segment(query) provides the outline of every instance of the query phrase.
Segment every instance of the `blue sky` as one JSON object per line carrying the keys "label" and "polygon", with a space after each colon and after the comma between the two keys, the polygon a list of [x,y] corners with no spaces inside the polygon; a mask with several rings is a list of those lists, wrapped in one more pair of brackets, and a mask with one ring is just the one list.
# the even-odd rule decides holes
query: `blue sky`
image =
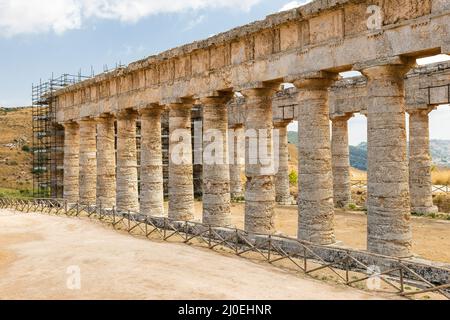
{"label": "blue sky", "polygon": [[[82,74],[89,75],[92,67],[96,73],[102,72],[105,64],[111,69],[119,62],[125,64],[179,45],[206,38],[214,34],[263,18],[267,15],[285,9],[291,8],[308,1],[272,0],[173,0],[169,1],[153,0],[0,0],[0,106],[22,106],[31,104],[31,84],[50,77],[54,72],[55,76],[64,73],[76,74],[81,70]],[[443,129],[432,131],[432,138],[443,138],[450,139],[450,131],[443,125],[450,123],[450,106],[437,111],[432,119]],[[350,129],[350,141],[354,144],[365,140],[365,118],[357,117],[351,120]]]}

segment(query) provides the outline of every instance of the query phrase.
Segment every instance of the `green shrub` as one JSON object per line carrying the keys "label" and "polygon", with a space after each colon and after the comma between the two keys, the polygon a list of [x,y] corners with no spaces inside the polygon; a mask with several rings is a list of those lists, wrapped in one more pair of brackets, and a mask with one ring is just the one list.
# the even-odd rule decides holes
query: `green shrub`
{"label": "green shrub", "polygon": [[298,182],[298,175],[296,171],[294,170],[293,169],[289,175],[289,180],[291,185],[296,185]]}
{"label": "green shrub", "polygon": [[30,146],[26,145],[22,146],[22,151],[27,152],[31,152],[31,150]]}

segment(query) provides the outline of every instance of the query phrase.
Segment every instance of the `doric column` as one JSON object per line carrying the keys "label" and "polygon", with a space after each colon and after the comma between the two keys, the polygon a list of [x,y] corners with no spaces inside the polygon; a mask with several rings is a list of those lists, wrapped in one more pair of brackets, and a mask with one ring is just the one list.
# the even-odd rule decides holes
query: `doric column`
{"label": "doric column", "polygon": [[411,211],[415,213],[434,213],[438,212],[438,208],[433,203],[432,192],[431,161],[429,139],[429,110],[416,110],[414,111],[410,111],[409,124],[410,139],[409,146],[409,170],[411,206]]}
{"label": "doric column", "polygon": [[278,144],[279,150],[279,161],[278,170],[275,176],[275,182],[276,202],[283,205],[291,205],[293,200],[290,191],[289,168],[289,157],[288,140],[287,127],[290,122],[288,121],[274,123],[274,129],[278,130],[279,136],[279,140]]}
{"label": "doric column", "polygon": [[225,226],[230,225],[231,221],[230,196],[230,177],[229,166],[228,143],[228,118],[227,103],[230,99],[231,95],[225,94],[214,97],[203,98],[200,100],[203,107],[203,223],[219,226]]}
{"label": "doric column", "polygon": [[334,203],[335,207],[343,208],[347,206],[351,201],[350,165],[348,135],[348,121],[351,116],[347,115],[345,116],[334,117],[332,120],[332,156]]}
{"label": "doric column", "polygon": [[63,181],[64,185],[64,198],[68,203],[73,204],[79,201],[79,154],[80,138],[79,125],[74,122],[69,122],[64,124],[64,177]]}
{"label": "doric column", "polygon": [[410,204],[405,115],[404,84],[404,76],[409,68],[401,64],[397,64],[366,67],[362,72],[368,79],[368,108],[367,112],[368,122],[368,199],[367,203],[368,215],[368,251],[386,255],[401,257],[410,255],[412,238],[410,223]]}
{"label": "doric column", "polygon": [[103,208],[113,208],[116,204],[116,166],[115,143],[115,118],[111,115],[103,115],[97,119],[97,143],[98,147],[97,150],[97,204],[101,204]]}
{"label": "doric column", "polygon": [[80,203],[88,205],[95,205],[97,200],[96,195],[97,171],[97,159],[96,154],[97,150],[96,131],[96,121],[93,119],[84,119],[80,121],[80,168],[79,172],[80,176],[80,186],[79,190],[80,196]]}
{"label": "doric column", "polygon": [[192,104],[175,103],[169,105],[169,211],[168,213],[170,218],[178,220],[192,220],[194,217],[194,201],[193,178],[193,166],[191,128],[191,114]]}
{"label": "doric column", "polygon": [[272,105],[272,99],[276,91],[276,88],[261,88],[259,89],[249,89],[241,92],[246,97],[245,108],[246,117],[245,122],[246,140],[245,151],[245,169],[247,178],[245,196],[245,230],[250,232],[267,233],[272,233],[274,230],[274,213],[275,201],[274,178],[274,165],[272,139],[273,122]]}
{"label": "doric column", "polygon": [[241,174],[245,160],[245,135],[243,126],[238,126],[231,129],[230,130],[232,134],[230,136],[231,138],[229,142],[231,151],[230,156],[230,164],[229,168],[230,174],[230,190],[231,198],[234,199],[240,198],[244,196],[243,187],[241,178]]}
{"label": "doric column", "polygon": [[164,216],[164,197],[163,174],[162,141],[161,115],[164,107],[156,105],[152,105],[140,112],[141,116],[141,173],[140,177],[141,181],[141,193],[140,210],[142,215],[160,216]]}
{"label": "doric column", "polygon": [[137,112],[130,110],[121,111],[117,116],[117,200],[117,210],[127,212],[125,211],[139,212],[138,178],[137,163],[136,129]]}
{"label": "doric column", "polygon": [[332,172],[328,95],[328,89],[335,79],[335,75],[324,72],[319,73],[303,78],[294,81],[294,85],[299,89],[298,98],[298,113],[299,129],[298,148],[299,166],[298,184],[299,188],[298,207],[299,215],[298,238],[304,240],[323,245],[335,243],[334,223],[333,183]]}

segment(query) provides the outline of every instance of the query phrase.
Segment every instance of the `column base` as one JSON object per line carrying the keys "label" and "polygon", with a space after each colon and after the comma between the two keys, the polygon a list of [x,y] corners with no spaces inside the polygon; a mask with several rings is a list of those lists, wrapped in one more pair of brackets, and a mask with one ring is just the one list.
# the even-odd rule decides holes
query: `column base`
{"label": "column base", "polygon": [[437,213],[439,212],[439,208],[436,206],[433,206],[429,207],[419,207],[411,208],[411,212],[417,214],[428,214]]}
{"label": "column base", "polygon": [[297,203],[294,197],[290,196],[288,197],[278,197],[276,198],[276,202],[278,205],[287,206],[296,205]]}
{"label": "column base", "polygon": [[233,201],[239,201],[244,200],[245,196],[244,192],[239,192],[237,193],[232,193],[230,194],[232,202]]}

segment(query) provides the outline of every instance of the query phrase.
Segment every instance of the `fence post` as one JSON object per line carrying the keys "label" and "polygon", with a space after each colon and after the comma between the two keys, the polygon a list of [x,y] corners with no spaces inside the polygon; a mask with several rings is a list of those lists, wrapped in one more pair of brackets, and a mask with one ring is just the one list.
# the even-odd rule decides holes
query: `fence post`
{"label": "fence post", "polygon": [[209,248],[211,249],[212,245],[212,229],[211,225],[208,225],[209,230],[208,243]]}
{"label": "fence post", "polygon": [[273,235],[269,234],[268,239],[268,260],[267,260],[270,264],[271,259],[271,255],[272,241],[272,236]]}

